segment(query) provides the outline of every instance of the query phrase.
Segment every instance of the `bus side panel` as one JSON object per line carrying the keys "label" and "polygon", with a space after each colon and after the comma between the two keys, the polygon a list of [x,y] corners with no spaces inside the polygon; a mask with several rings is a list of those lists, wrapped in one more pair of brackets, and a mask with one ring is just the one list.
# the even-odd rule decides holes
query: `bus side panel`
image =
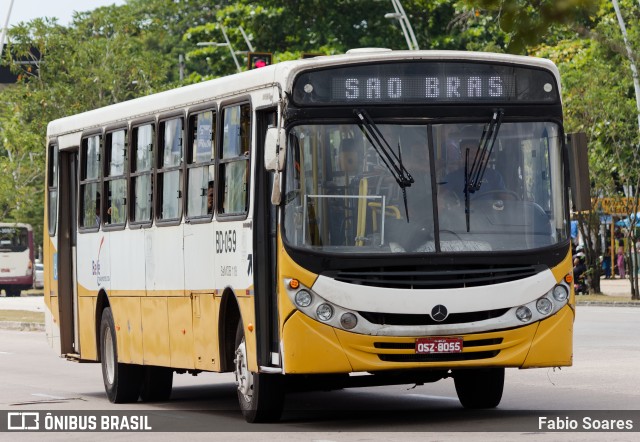
{"label": "bus side panel", "polygon": [[185,289],[190,290],[198,291],[211,290],[214,286],[214,257],[215,251],[213,223],[206,223],[202,224],[184,224],[184,269]]}
{"label": "bus side panel", "polygon": [[194,368],[194,343],[192,323],[192,307],[190,297],[172,297],[167,300],[168,304],[169,324],[169,334],[171,367],[191,369]]}
{"label": "bus side panel", "polygon": [[213,294],[193,294],[193,332],[195,368],[210,371],[219,371],[220,367],[219,357],[218,330],[216,319],[219,313],[220,298],[214,298]]}
{"label": "bus side panel", "polygon": [[110,300],[114,318],[114,323],[117,337],[118,361],[122,363],[126,363],[143,364],[143,348],[140,298],[132,297],[111,297]]}
{"label": "bus side panel", "polygon": [[138,229],[136,230],[127,230],[110,232],[111,268],[111,290],[110,295],[115,296],[145,296],[145,261],[144,230]]}
{"label": "bus side panel", "polygon": [[60,330],[58,310],[58,296],[49,296],[48,309],[45,313],[45,327],[48,341],[51,348],[59,355],[62,353],[61,346]]}
{"label": "bus side panel", "polygon": [[146,284],[147,296],[165,295],[170,291],[173,296],[179,293],[184,294],[184,252],[183,229],[182,225],[166,227],[156,227],[145,230],[145,236]]}
{"label": "bus side panel", "polygon": [[170,352],[167,350],[170,348],[167,298],[155,297],[146,297],[141,299],[144,363],[146,365],[170,366]]}
{"label": "bus side panel", "polygon": [[109,294],[111,287],[111,272],[110,265],[111,261],[110,254],[110,237],[103,232],[96,232],[94,233],[80,233],[77,237],[77,289],[79,297],[86,296],[97,296],[99,290],[103,289]]}
{"label": "bus side panel", "polygon": [[45,222],[45,232],[43,257],[44,271],[44,288],[45,316],[45,328],[48,343],[59,355],[61,351],[60,340],[60,331],[58,322],[59,318],[57,296],[58,291],[57,270],[57,256],[55,244],[55,238],[48,237],[48,229]]}
{"label": "bus side panel", "polygon": [[81,359],[97,361],[97,354],[95,318],[95,309],[96,297],[79,297],[78,301],[79,329],[80,346],[81,354]]}

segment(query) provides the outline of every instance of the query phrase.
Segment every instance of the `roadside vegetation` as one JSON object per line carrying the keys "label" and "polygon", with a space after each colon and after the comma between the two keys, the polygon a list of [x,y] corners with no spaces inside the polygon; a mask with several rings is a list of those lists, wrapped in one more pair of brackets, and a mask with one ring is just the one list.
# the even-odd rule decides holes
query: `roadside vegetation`
{"label": "roadside vegetation", "polygon": [[[299,58],[304,54],[338,54],[355,47],[382,47],[406,49],[406,42],[397,21],[384,18],[392,9],[391,1],[339,0],[329,3],[318,0],[211,1],[207,0],[128,0],[125,5],[105,7],[78,14],[69,26],[62,26],[50,19],[39,19],[12,27],[2,62],[18,74],[19,82],[0,90],[0,219],[32,223],[39,244],[42,240],[46,126],[54,119],[144,95],[237,72],[227,46],[197,46],[198,42],[223,42],[222,24],[235,51],[248,50],[242,31],[246,33],[256,51],[274,53],[274,62]],[[422,49],[475,50],[542,56],[554,60],[562,73],[566,132],[585,131],[588,135],[593,198],[631,196],[640,185],[639,120],[632,71],[640,45],[640,3],[636,0],[416,0],[402,2]],[[600,217],[597,203],[594,212],[577,216],[586,241],[586,258],[592,273],[592,290],[599,292]],[[629,259],[637,239],[634,220],[627,231]],[[625,209],[628,215],[638,211],[637,197]],[[632,286],[634,298],[638,298],[637,280]],[[621,23],[625,25],[626,41],[623,36]]]}

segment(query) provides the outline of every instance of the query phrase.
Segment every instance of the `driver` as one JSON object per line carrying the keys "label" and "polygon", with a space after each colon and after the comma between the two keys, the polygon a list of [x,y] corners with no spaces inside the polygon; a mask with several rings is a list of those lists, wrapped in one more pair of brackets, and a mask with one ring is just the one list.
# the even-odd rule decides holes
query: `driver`
{"label": "driver", "polygon": [[[452,171],[446,175],[438,183],[438,193],[443,195],[451,193],[459,197],[464,201],[465,187],[465,161],[467,149],[469,153],[469,173],[475,158],[478,151],[479,137],[475,138],[465,138],[459,141],[459,146],[454,142],[450,141],[447,146],[447,160],[451,167]],[[488,166],[485,170],[481,180],[480,188],[470,195],[472,196],[495,191],[506,190],[503,178],[499,172],[493,169]]]}

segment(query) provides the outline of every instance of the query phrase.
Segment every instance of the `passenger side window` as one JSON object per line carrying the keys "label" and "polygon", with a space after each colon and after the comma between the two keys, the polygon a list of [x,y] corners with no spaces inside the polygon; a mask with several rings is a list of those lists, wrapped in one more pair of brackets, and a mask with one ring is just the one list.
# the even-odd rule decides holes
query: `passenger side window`
{"label": "passenger side window", "polygon": [[160,132],[157,181],[158,209],[158,214],[157,216],[159,220],[176,220],[181,218],[182,214],[182,178],[183,150],[183,118],[174,118],[160,123]]}
{"label": "passenger side window", "polygon": [[223,135],[220,161],[218,201],[218,213],[228,215],[242,215],[247,213],[249,201],[248,182],[249,177],[250,143],[250,106],[248,103],[228,107],[223,110]]}
{"label": "passenger side window", "polygon": [[151,221],[152,217],[152,199],[153,195],[152,180],[152,174],[154,134],[154,124],[146,124],[132,128],[132,145],[131,172],[131,190],[130,205],[131,209],[130,218],[132,223],[147,223]]}
{"label": "passenger side window", "polygon": [[106,165],[105,180],[107,196],[107,202],[104,219],[106,224],[115,225],[125,225],[127,218],[127,212],[126,208],[127,200],[126,160],[127,152],[127,131],[123,129],[106,134]]}
{"label": "passenger side window", "polygon": [[214,207],[214,175],[216,115],[214,111],[206,111],[191,116],[189,120],[190,142],[187,183],[187,218],[211,217]]}
{"label": "passenger side window", "polygon": [[87,229],[95,229],[99,228],[101,221],[101,209],[102,209],[100,188],[101,170],[101,135],[95,135],[82,139],[81,156],[80,199],[80,227]]}

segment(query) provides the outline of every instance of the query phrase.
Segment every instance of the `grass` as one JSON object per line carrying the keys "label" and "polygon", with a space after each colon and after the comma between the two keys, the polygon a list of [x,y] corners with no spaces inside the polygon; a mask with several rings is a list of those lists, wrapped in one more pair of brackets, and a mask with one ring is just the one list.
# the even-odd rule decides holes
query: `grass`
{"label": "grass", "polygon": [[0,310],[0,321],[21,322],[27,322],[43,324],[44,322],[44,312],[38,312],[18,310]]}
{"label": "grass", "polygon": [[620,302],[639,303],[640,305],[640,300],[631,300],[630,296],[612,296],[601,294],[591,294],[587,295],[577,295],[576,299],[579,303],[580,301],[601,302]]}

